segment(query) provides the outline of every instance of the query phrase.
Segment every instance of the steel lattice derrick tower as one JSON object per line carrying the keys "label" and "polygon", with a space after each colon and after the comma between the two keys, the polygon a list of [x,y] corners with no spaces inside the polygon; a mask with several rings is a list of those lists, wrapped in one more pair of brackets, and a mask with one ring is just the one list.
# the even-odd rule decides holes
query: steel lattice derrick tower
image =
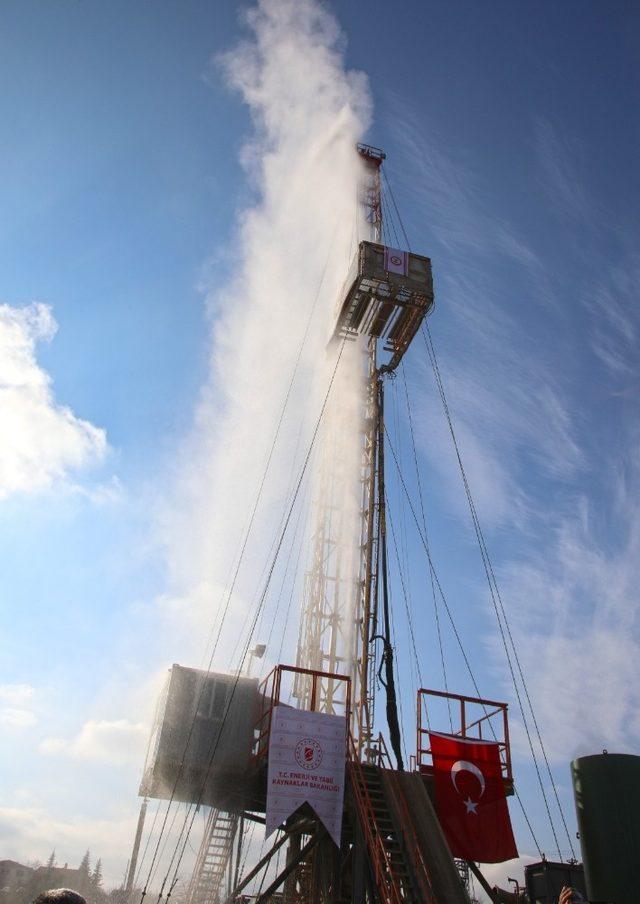
{"label": "steel lattice derrick tower", "polygon": [[[340,297],[330,353],[336,352],[331,405],[326,405],[314,496],[310,567],[305,575],[296,666],[281,664],[234,711],[243,717],[232,724],[233,757],[219,768],[212,786],[206,785],[213,761],[210,749],[213,737],[218,747],[238,682],[250,680],[237,674],[221,724],[204,726],[205,749],[194,758],[193,769],[205,770],[205,781],[193,789],[186,779],[176,799],[200,805],[206,786],[210,811],[187,896],[187,904],[217,904],[226,876],[228,901],[238,901],[263,870],[277,873],[256,900],[263,904],[282,888],[284,904],[352,902],[435,902],[424,853],[433,842],[423,817],[419,833],[412,815],[432,812],[420,773],[405,787],[393,776],[403,774],[402,752],[393,669],[393,654],[388,585],[384,468],[384,383],[396,368],[434,302],[430,258],[382,245],[381,166],[385,156],[379,149],[358,145],[362,165],[359,196],[368,234],[364,241],[358,236],[357,251]],[[335,845],[309,799],[281,824],[281,835],[245,876],[241,854],[244,820],[269,825],[259,814],[273,814],[267,791],[280,737],[274,738],[274,761],[270,760],[271,720],[292,672],[296,675],[293,691],[301,709],[351,715],[345,770],[347,786],[340,848]],[[211,690],[205,712],[200,711],[201,695],[195,695],[192,726],[187,727],[193,690],[188,681],[175,697],[172,719],[180,712],[189,739],[197,715],[220,722],[213,704],[233,676],[201,673]],[[394,771],[384,740],[373,741],[375,671],[371,664],[374,641],[383,643],[381,666],[385,670],[386,712],[390,741],[397,765]],[[173,728],[165,738],[166,761],[175,773],[171,801],[182,776],[186,753],[172,750]],[[141,793],[166,799],[166,776],[156,772],[156,761]],[[172,676],[195,671],[173,665]],[[440,859],[452,860],[444,840]],[[280,869],[280,852],[286,844],[286,865]],[[436,900],[459,901],[447,891]],[[455,873],[452,887],[457,895],[461,883]],[[376,627],[378,596],[381,608],[380,627]],[[240,727],[248,719],[245,745]],[[141,822],[134,845],[140,845]]]}
{"label": "steel lattice derrick tower", "polygon": [[[376,339],[368,338],[358,344],[362,354],[360,370],[361,386],[356,425],[348,424],[349,433],[334,424],[326,431],[314,504],[311,565],[305,576],[296,664],[304,668],[333,673],[351,672],[354,704],[350,726],[359,753],[371,739],[373,715],[373,682],[369,667],[369,646],[372,588],[375,581],[375,470],[377,434]],[[359,144],[358,151],[363,164],[359,195],[369,239],[379,243],[382,229],[380,167],[385,157],[383,151]],[[345,491],[343,467],[355,428],[358,433],[359,496],[356,531],[350,531],[344,508]],[[318,709],[333,713],[343,684],[327,679],[322,685]],[[309,681],[302,678],[296,682],[294,693],[301,707],[308,708],[310,689]],[[345,529],[353,534],[353,538],[345,537]]]}
{"label": "steel lattice derrick tower", "polygon": [[[376,501],[376,474],[378,427],[378,410],[376,338],[368,338],[366,372],[366,392],[362,432],[362,512],[360,546],[360,586],[354,615],[356,627],[352,674],[354,709],[352,731],[359,756],[371,740],[374,712],[374,672],[369,668],[373,591],[377,578],[377,536],[375,528]],[[382,206],[380,168],[386,155],[379,148],[358,144],[358,152],[363,162],[364,173],[361,185],[361,201],[373,241],[380,242],[382,237]]]}

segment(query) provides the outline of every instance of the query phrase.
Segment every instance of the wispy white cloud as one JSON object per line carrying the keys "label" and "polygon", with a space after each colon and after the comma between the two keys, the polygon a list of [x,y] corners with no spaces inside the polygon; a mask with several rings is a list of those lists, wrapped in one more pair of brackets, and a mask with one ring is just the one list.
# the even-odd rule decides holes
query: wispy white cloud
{"label": "wispy white cloud", "polygon": [[90,719],[81,728],[77,735],[71,739],[53,738],[44,739],[39,746],[40,754],[51,756],[64,756],[72,759],[119,764],[127,762],[142,762],[149,729],[144,723],[131,723],[125,719],[113,720],[98,720]]}
{"label": "wispy white cloud", "polygon": [[637,395],[640,379],[640,356],[638,352],[638,343],[640,335],[640,310],[638,306],[638,281],[640,277],[640,257],[633,256],[611,269],[598,269],[584,297],[584,305],[591,316],[590,331],[591,345],[595,354],[604,365],[612,380],[611,394]]}
{"label": "wispy white cloud", "polygon": [[533,699],[541,703],[541,719],[550,755],[560,761],[605,748],[629,752],[636,750],[640,741],[640,618],[637,605],[637,589],[640,578],[640,505],[636,492],[618,512],[617,541],[608,540],[605,549],[598,538],[600,518],[585,498],[579,501],[572,516],[553,520],[550,542],[541,545],[507,568],[502,582],[510,605],[519,650],[532,690]]}
{"label": "wispy white cloud", "polygon": [[403,99],[393,96],[392,107],[404,122],[402,131],[398,135],[398,149],[403,160],[397,176],[398,183],[423,213],[430,233],[448,254],[457,255],[457,272],[474,280],[480,279],[489,254],[507,258],[535,273],[538,293],[546,300],[549,290],[543,265],[534,248],[527,242],[526,233],[519,224],[508,221],[496,211],[495,199],[491,185],[482,178],[462,149],[445,149],[446,143],[432,122],[429,128],[419,124],[421,115]]}
{"label": "wispy white cloud", "polygon": [[6,703],[15,705],[22,704],[33,699],[36,693],[36,688],[28,684],[20,683],[18,684],[4,684],[0,685],[0,700]]}
{"label": "wispy white cloud", "polygon": [[107,481],[93,485],[86,486],[78,484],[71,484],[65,489],[71,494],[87,500],[91,504],[99,507],[114,506],[122,502],[125,497],[125,488],[117,475],[112,475]]}
{"label": "wispy white cloud", "polygon": [[[422,127],[414,111],[406,110],[402,120],[408,123],[399,140],[403,164],[398,178],[406,193],[419,202],[430,234],[438,245],[426,250],[434,257],[437,282],[437,301],[433,332],[458,438],[476,501],[486,524],[526,526],[538,504],[525,492],[523,478],[533,465],[547,480],[570,479],[585,469],[585,459],[573,413],[570,386],[551,353],[523,328],[513,311],[523,311],[523,297],[547,316],[554,292],[548,271],[528,239],[524,222],[510,222],[497,212],[491,187],[459,148],[448,149],[436,126]],[[440,406],[432,387],[421,400],[423,440],[433,465],[444,480],[456,507],[467,505],[459,493],[460,480],[446,425],[433,412]],[[440,333],[438,312],[445,307],[445,334]],[[421,385],[431,382],[426,355],[421,348],[426,370]],[[506,282],[501,270],[507,261],[510,278]]]}
{"label": "wispy white cloud", "polygon": [[583,180],[580,176],[578,163],[580,152],[576,142],[572,141],[546,118],[538,117],[534,123],[536,146],[541,166],[540,181],[549,198],[551,209],[584,221],[594,212],[593,200],[589,197]]}
{"label": "wispy white cloud", "polygon": [[[570,394],[564,380],[540,354],[537,346],[519,329],[510,315],[485,299],[480,310],[474,302],[475,292],[466,280],[455,277],[450,282],[448,304],[456,319],[456,343],[445,337],[442,344],[434,326],[434,338],[457,437],[474,494],[484,520],[491,524],[518,524],[522,527],[538,506],[536,500],[526,492],[528,472],[533,465],[541,476],[549,480],[570,479],[583,471],[586,463],[572,411]],[[425,447],[435,468],[444,477],[452,495],[459,500],[460,477],[447,426],[440,413],[429,365],[425,359],[422,385],[426,387],[420,406],[426,415],[418,418]]]}
{"label": "wispy white cloud", "polygon": [[36,695],[36,688],[28,684],[21,683],[17,684],[6,684],[0,685],[0,723],[10,729],[19,730],[32,727],[38,720],[36,715],[30,707],[34,702]]}
{"label": "wispy white cloud", "polygon": [[0,723],[6,726],[14,728],[27,728],[37,724],[37,717],[32,711],[15,707],[7,707],[0,709]]}
{"label": "wispy white cloud", "polygon": [[566,244],[572,258],[579,263],[579,270],[572,272],[570,286],[576,303],[582,306],[588,314],[588,335],[590,346],[612,383],[605,391],[610,395],[629,395],[638,391],[639,361],[637,349],[640,330],[640,314],[637,303],[640,262],[637,252],[637,230],[605,208],[601,200],[590,193],[581,175],[585,153],[579,143],[566,134],[560,125],[538,117],[534,123],[541,182],[545,186],[549,200],[548,210],[573,217],[577,228],[569,235],[575,237]]}
{"label": "wispy white cloud", "polygon": [[[512,311],[511,288],[502,284],[485,253],[503,242],[519,270],[520,284],[535,283],[541,264],[537,254],[517,238],[520,230],[486,215],[478,180],[458,162],[447,161],[445,150],[431,150],[428,135],[410,145],[414,157],[406,171],[407,182],[424,198],[428,222],[442,243],[448,271],[439,278],[440,294],[447,309],[446,330],[441,334],[434,318],[433,329],[440,352],[440,363],[462,453],[480,518],[485,528],[516,527],[518,535],[510,534],[509,560],[500,557],[499,535],[489,535],[489,543],[545,742],[554,761],[566,761],[575,754],[608,748],[630,750],[640,742],[638,712],[640,708],[640,632],[636,613],[640,555],[637,525],[640,513],[640,492],[637,432],[638,365],[637,260],[631,254],[616,261],[597,248],[601,229],[597,206],[580,177],[580,151],[547,121],[536,123],[538,159],[550,204],[575,220],[589,240],[589,249],[581,248],[567,282],[571,290],[554,317],[559,330],[527,333]],[[433,420],[439,399],[431,388],[421,400],[423,441],[433,467],[443,479],[448,499],[468,516],[446,425]],[[603,405],[614,396],[624,396],[626,414],[604,412]],[[494,638],[489,642],[492,663],[502,658]],[[520,753],[518,725],[512,734]]]}
{"label": "wispy white cloud", "polygon": [[53,339],[57,327],[50,308],[39,302],[22,307],[13,307],[7,304],[0,305],[0,449],[0,500],[15,492],[34,493],[66,479],[71,471],[102,461],[107,447],[104,431],[79,418],[68,408],[55,400],[50,377],[36,360],[36,343]]}
{"label": "wispy white cloud", "polygon": [[[484,209],[481,189],[475,176],[468,167],[441,150],[440,143],[428,137],[423,129],[409,125],[403,132],[400,139],[402,152],[411,163],[412,171],[419,172],[421,177],[408,183],[415,200],[421,201],[429,216],[429,227],[444,247],[450,251],[463,248],[483,252],[493,245],[491,238],[495,233],[496,219]],[[416,116],[404,116],[405,121],[411,122]]]}

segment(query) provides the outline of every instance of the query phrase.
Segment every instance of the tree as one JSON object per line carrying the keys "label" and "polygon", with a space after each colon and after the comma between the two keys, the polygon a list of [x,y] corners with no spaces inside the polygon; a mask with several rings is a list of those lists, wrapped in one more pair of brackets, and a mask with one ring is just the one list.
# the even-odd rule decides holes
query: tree
{"label": "tree", "polygon": [[100,891],[102,888],[103,877],[102,870],[101,857],[96,862],[94,870],[91,876],[91,886],[94,891]]}
{"label": "tree", "polygon": [[55,848],[54,848],[47,862],[46,866],[48,870],[52,870],[56,866],[55,853]]}
{"label": "tree", "polygon": [[79,877],[80,893],[85,894],[89,889],[91,884],[90,861],[90,852],[88,848],[78,868]]}
{"label": "tree", "polygon": [[83,857],[79,867],[79,872],[88,878],[90,873],[90,852],[88,848],[86,852]]}

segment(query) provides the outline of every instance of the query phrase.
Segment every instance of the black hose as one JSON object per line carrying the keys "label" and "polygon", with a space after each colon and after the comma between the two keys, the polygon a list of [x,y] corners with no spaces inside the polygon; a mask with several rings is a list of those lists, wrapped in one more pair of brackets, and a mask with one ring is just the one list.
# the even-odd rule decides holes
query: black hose
{"label": "black hose", "polygon": [[[398,714],[393,662],[393,648],[391,642],[391,631],[389,607],[388,576],[388,567],[386,537],[384,465],[384,381],[381,377],[378,381],[378,495],[379,529],[378,545],[382,578],[382,583],[384,631],[382,659],[378,675],[386,691],[386,713],[391,745],[396,758],[398,770],[404,771],[401,743],[401,737]],[[384,667],[385,679],[381,676]]]}

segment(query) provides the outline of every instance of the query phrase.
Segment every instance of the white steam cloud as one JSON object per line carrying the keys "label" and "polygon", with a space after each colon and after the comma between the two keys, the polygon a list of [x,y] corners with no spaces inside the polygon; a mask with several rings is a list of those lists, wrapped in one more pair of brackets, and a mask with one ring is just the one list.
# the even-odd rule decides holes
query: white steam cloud
{"label": "white steam cloud", "polygon": [[[230,578],[257,494],[294,371],[295,375],[215,660],[216,668],[238,667],[238,636],[246,636],[247,613],[254,612],[269,561],[331,377],[338,350],[328,348],[338,296],[359,239],[357,193],[360,165],[354,146],[366,131],[371,105],[365,76],[344,70],[343,39],[335,20],[317,3],[306,0],[263,0],[246,17],[248,39],[218,62],[218,69],[252,112],[254,132],[242,155],[258,200],[239,217],[232,241],[214,255],[232,275],[220,289],[220,272],[207,288],[207,304],[211,315],[210,376],[199,400],[194,429],[181,449],[162,523],[170,570],[168,585],[158,604],[172,629],[160,642],[164,650],[159,655],[155,637],[136,639],[136,658],[144,657],[141,671],[162,657],[161,672],[174,661],[198,666],[211,626],[220,624]],[[71,469],[105,453],[105,434],[54,403],[49,379],[35,361],[35,341],[52,337],[55,325],[47,307],[33,306],[21,312],[2,308],[0,339],[16,374],[1,373],[10,398],[23,402],[18,442],[0,455],[0,493],[47,486]],[[118,881],[135,832],[136,818],[129,795],[122,809],[117,801],[98,820],[89,817],[97,796],[92,792],[67,821],[51,816],[42,800],[17,800],[0,810],[0,832],[7,856],[47,856],[54,837],[59,856],[77,861],[88,843],[104,858],[107,876]],[[110,763],[126,775],[129,764],[142,763],[147,736],[140,696],[152,707],[155,693],[126,691],[127,719],[122,713],[123,694],[113,693],[129,681],[130,670],[117,668],[107,695],[119,701],[119,710],[99,705],[69,737],[47,736],[39,744],[44,769],[70,761],[79,782]],[[360,401],[362,358],[356,343],[344,348],[327,421],[352,421]],[[285,608],[265,612],[264,633],[272,632],[276,648],[289,624],[288,641],[295,644],[300,597],[294,596],[286,625]],[[356,536],[347,523],[357,510],[357,449],[355,444],[342,463],[347,479],[344,533]],[[26,708],[27,688],[4,688],[5,709]],[[314,456],[303,489],[305,514],[315,491],[318,459]],[[303,548],[298,581],[308,563]],[[305,518],[300,519],[297,544],[300,548]]]}
{"label": "white steam cloud", "polygon": [[45,738],[39,746],[40,753],[51,756],[65,756],[73,759],[120,764],[129,761],[140,762],[144,754],[148,731],[148,726],[142,723],[132,723],[124,719],[114,720],[102,720],[90,719],[82,727],[76,737],[70,740],[59,738]]}
{"label": "white steam cloud", "polygon": [[[244,212],[226,254],[233,273],[225,289],[211,289],[207,297],[214,320],[210,379],[199,404],[196,428],[186,448],[186,464],[178,490],[190,503],[167,521],[173,581],[170,615],[177,622],[190,615],[187,631],[221,621],[225,594],[281,416],[282,422],[219,647],[219,666],[237,668],[236,645],[247,611],[254,609],[279,530],[331,377],[338,350],[328,348],[338,296],[359,238],[357,192],[360,164],[354,147],[368,125],[370,102],[365,76],[345,71],[338,25],[326,11],[310,0],[264,0],[245,17],[251,37],[218,61],[227,79],[249,107],[255,127],[252,138],[243,151],[243,160],[259,196],[255,205]],[[357,405],[361,388],[362,357],[356,345],[347,344],[331,397],[340,401],[338,418]],[[344,506],[355,512],[358,476],[354,473],[353,490]],[[202,653],[205,635],[199,633],[195,652]],[[301,603],[297,597],[292,608],[294,622]],[[357,467],[357,451],[350,457]]]}

